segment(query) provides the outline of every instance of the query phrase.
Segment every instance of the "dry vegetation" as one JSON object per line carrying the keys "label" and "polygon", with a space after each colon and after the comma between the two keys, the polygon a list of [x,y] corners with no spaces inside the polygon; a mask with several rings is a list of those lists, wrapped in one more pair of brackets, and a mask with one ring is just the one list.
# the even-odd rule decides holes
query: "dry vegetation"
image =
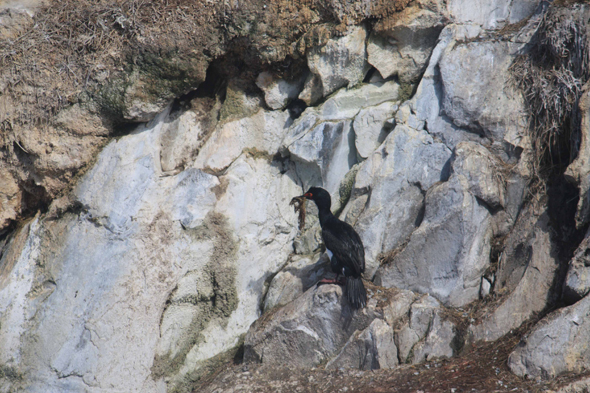
{"label": "dry vegetation", "polygon": [[[147,67],[162,79],[178,79],[181,83],[162,93],[174,96],[196,87],[202,81],[207,64],[229,52],[248,49],[248,53],[237,55],[233,66],[244,69],[243,61],[268,63],[279,62],[318,41],[316,27],[328,23],[333,25],[353,23],[365,18],[375,18],[390,14],[405,7],[410,0],[381,0],[365,7],[359,2],[326,2],[311,0],[246,1],[230,0],[169,0],[162,2],[151,2],[143,0],[92,1],[84,0],[47,1],[19,37],[0,40],[0,71],[2,86],[0,113],[1,131],[10,131],[12,122],[25,123],[49,118],[65,106],[88,98],[81,93],[95,95],[123,74],[129,73],[134,66]],[[196,63],[193,69],[186,69],[185,61]],[[328,35],[338,32],[329,30]],[[299,40],[298,45],[290,45]]]}
{"label": "dry vegetation", "polygon": [[[208,27],[213,28],[217,23],[213,19],[215,8],[203,1],[190,1],[174,0],[163,2],[150,2],[138,0],[100,1],[68,1],[50,2],[37,12],[36,16],[26,31],[16,39],[7,39],[0,41],[0,71],[5,87],[3,97],[5,104],[2,115],[2,130],[10,130],[11,122],[25,123],[50,117],[63,107],[84,98],[79,95],[84,92],[91,94],[121,72],[129,68],[130,62],[137,61],[139,54],[166,48],[180,52],[202,45]],[[14,105],[5,105],[8,99]]]}
{"label": "dry vegetation", "polygon": [[529,112],[529,130],[536,154],[535,173],[539,179],[546,180],[550,174],[562,171],[577,156],[580,140],[580,116],[578,105],[583,87],[590,77],[590,48],[586,27],[586,22],[581,15],[578,19],[566,15],[562,8],[552,7],[544,16],[533,39],[531,47],[515,61],[511,68],[513,82],[523,91]]}

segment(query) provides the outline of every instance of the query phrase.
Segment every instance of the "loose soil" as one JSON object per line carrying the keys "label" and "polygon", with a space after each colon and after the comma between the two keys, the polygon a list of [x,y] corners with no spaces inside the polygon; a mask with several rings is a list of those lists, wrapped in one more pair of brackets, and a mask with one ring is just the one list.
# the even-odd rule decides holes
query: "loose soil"
{"label": "loose soil", "polygon": [[417,365],[404,365],[395,369],[385,370],[361,371],[352,369],[326,370],[319,368],[308,370],[300,370],[269,368],[254,364],[241,364],[236,362],[220,367],[217,372],[205,379],[195,388],[194,392],[213,393],[230,392],[355,392],[374,393],[397,392],[401,393],[476,392],[544,392],[553,391],[589,375],[564,375],[549,381],[525,379],[514,375],[507,366],[507,358],[519,341],[522,334],[519,330],[495,342],[476,344],[465,349],[462,354],[451,359],[440,359]]}

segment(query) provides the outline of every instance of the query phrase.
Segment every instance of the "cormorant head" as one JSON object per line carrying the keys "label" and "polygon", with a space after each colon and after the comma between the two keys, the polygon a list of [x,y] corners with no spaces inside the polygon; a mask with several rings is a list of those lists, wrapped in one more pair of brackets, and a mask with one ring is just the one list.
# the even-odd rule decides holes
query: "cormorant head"
{"label": "cormorant head", "polygon": [[312,200],[315,202],[319,209],[325,208],[330,209],[331,203],[331,198],[329,193],[325,189],[317,187],[312,187],[302,196],[308,199]]}

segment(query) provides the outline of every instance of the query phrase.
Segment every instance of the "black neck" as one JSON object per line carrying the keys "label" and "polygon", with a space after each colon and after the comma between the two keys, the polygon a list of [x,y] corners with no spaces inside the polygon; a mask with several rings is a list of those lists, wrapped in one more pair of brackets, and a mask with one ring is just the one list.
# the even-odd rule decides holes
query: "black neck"
{"label": "black neck", "polygon": [[330,209],[330,205],[326,205],[320,204],[321,205],[318,205],[319,214],[318,212],[320,224],[323,227],[326,221],[331,217],[333,217],[333,215]]}

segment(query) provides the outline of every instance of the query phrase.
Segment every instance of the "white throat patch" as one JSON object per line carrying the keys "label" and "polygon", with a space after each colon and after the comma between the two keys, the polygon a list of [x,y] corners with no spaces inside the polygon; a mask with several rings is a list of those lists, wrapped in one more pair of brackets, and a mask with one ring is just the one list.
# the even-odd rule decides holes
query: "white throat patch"
{"label": "white throat patch", "polygon": [[330,259],[331,262],[333,254],[329,249],[328,249],[326,249],[326,251]]}

